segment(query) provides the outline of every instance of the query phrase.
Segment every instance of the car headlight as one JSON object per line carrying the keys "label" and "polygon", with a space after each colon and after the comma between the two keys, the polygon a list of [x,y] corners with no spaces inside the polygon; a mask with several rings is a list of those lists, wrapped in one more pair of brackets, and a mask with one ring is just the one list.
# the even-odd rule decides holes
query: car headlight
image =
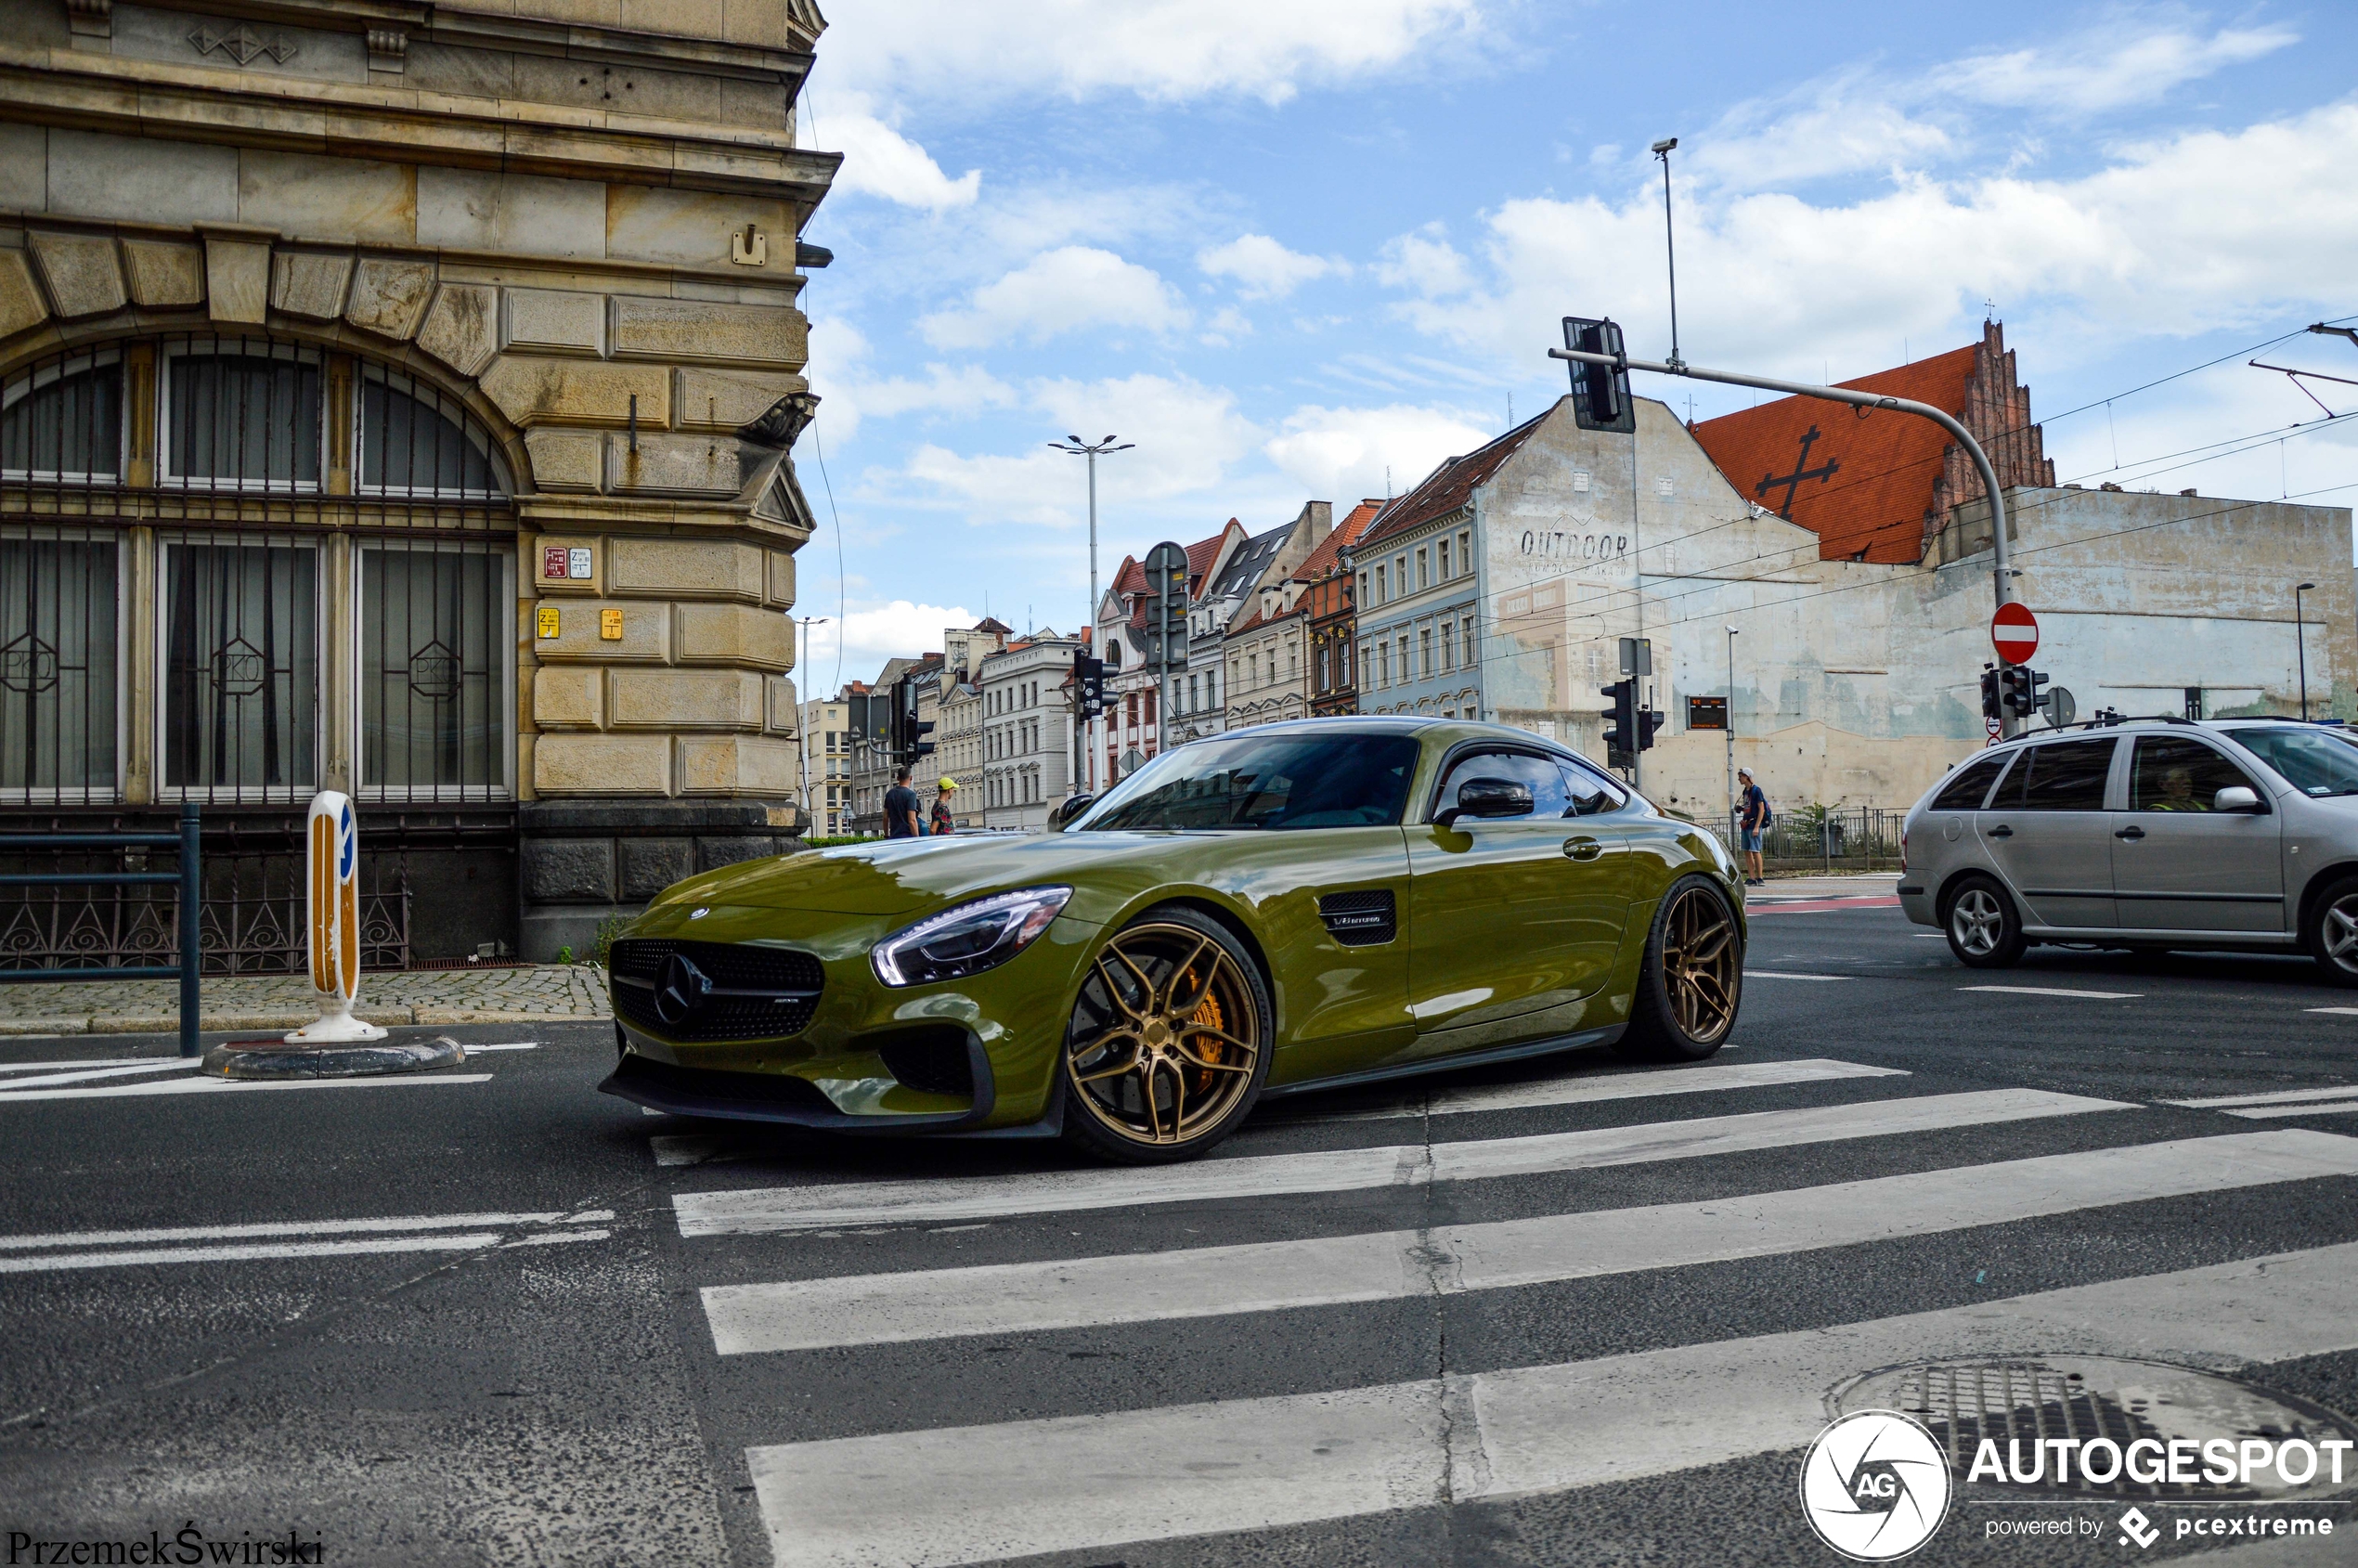
{"label": "car headlight", "polygon": [[1001,894],[960,904],[885,938],[872,949],[872,965],[882,983],[895,988],[963,978],[994,967],[1015,956],[1040,936],[1069,900],[1071,888],[1049,886]]}

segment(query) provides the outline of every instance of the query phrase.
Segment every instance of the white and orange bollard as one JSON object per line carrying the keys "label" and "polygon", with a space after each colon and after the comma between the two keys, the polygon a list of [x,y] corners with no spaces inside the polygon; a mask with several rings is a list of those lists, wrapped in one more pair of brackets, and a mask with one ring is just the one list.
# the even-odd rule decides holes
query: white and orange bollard
{"label": "white and orange bollard", "polygon": [[330,1043],[383,1040],[387,1030],[352,1016],[360,978],[360,926],[357,892],[357,836],[355,811],[350,798],[338,791],[321,791],[311,803],[306,828],[306,906],[310,975],[323,1010],[317,1020],[283,1037],[291,1044]]}

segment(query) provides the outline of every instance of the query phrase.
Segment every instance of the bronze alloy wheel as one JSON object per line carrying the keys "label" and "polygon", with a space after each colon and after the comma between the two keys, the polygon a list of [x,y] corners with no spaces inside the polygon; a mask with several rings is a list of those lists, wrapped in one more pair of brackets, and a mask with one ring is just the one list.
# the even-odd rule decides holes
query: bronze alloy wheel
{"label": "bronze alloy wheel", "polygon": [[1082,988],[1067,1037],[1068,1070],[1077,1099],[1095,1123],[1124,1145],[1163,1148],[1188,1143],[1221,1124],[1253,1086],[1263,1044],[1253,986],[1225,944],[1191,924],[1149,920],[1119,932],[1098,956]]}
{"label": "bronze alloy wheel", "polygon": [[1735,1020],[1741,952],[1733,919],[1724,900],[1704,886],[1691,885],[1679,890],[1666,916],[1662,938],[1662,978],[1672,1017],[1679,1030],[1698,1045],[1716,1044],[1731,1028]]}

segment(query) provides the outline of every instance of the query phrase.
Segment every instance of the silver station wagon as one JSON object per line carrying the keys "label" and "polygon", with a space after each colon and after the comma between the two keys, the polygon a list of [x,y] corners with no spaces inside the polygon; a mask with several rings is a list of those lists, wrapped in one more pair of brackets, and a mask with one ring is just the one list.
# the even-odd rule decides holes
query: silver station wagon
{"label": "silver station wagon", "polygon": [[2308,952],[2339,982],[2358,987],[2358,743],[2337,727],[2273,719],[2196,721],[2154,719],[2052,732],[1989,749],[1960,765],[1909,812],[1904,834],[1900,902],[1911,921],[1942,928],[1956,957],[1973,967],[2010,966],[2035,941],[2153,949],[2238,949]]}

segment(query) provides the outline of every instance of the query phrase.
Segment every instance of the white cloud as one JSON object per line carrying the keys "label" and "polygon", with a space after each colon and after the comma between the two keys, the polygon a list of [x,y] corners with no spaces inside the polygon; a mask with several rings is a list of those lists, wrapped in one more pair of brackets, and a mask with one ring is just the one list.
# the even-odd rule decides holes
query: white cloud
{"label": "white cloud", "polygon": [[917,412],[959,416],[1014,406],[1020,400],[1017,389],[976,365],[926,364],[922,376],[870,378],[868,341],[853,327],[835,318],[812,323],[810,376],[820,399],[825,438],[849,443],[865,418],[888,419]]}
{"label": "white cloud", "polygon": [[1470,292],[1474,282],[1464,258],[1445,238],[1443,226],[1436,222],[1386,242],[1374,271],[1380,281],[1394,287],[1407,289],[1428,298],[1440,298]]}
{"label": "white cloud", "polygon": [[1956,152],[1959,142],[1950,130],[1920,115],[1900,100],[1911,95],[1869,79],[1863,72],[1848,71],[1811,84],[1787,97],[1740,104],[1680,157],[1678,175],[1745,189],[1785,187],[1832,175],[1921,167]]}
{"label": "white cloud", "polygon": [[[2358,249],[2358,204],[2348,198],[2347,171],[2358,158],[2358,104],[2345,103],[2236,132],[2196,131],[2119,152],[2111,167],[2074,179],[1906,180],[1888,193],[1847,204],[1818,205],[1787,194],[1725,196],[1705,189],[1681,207],[1678,241],[1683,349],[1694,360],[1807,377],[1857,375],[1892,362],[1901,336],[1924,348],[1961,340],[1987,293],[2016,325],[2035,324],[2049,363],[2116,345],[2122,334],[2192,334],[2324,307],[2347,308],[2346,258]],[[1423,330],[1523,369],[1556,339],[1563,314],[1609,314],[1629,325],[1632,351],[1652,358],[1667,347],[1658,195],[1639,190],[1625,204],[1529,199],[1507,202],[1488,216],[1478,282],[1446,266],[1406,265],[1434,243],[1413,234],[1393,243],[1402,264],[1387,276],[1415,294],[1402,308]]]}
{"label": "white cloud", "polygon": [[1100,511],[1108,516],[1121,509],[1211,489],[1221,484],[1233,465],[1250,453],[1261,433],[1237,410],[1234,394],[1188,380],[1140,374],[1118,380],[1039,382],[1028,388],[1027,404],[1043,414],[1042,442],[1016,455],[994,453],[964,455],[929,442],[912,454],[905,474],[982,525],[1012,521],[1063,527],[1086,521],[1085,476],[1082,460],[1045,446],[1050,437],[1072,431],[1093,441],[1109,431],[1134,444],[1133,449],[1099,459]]}
{"label": "white cloud", "polygon": [[940,648],[943,628],[973,626],[981,616],[959,606],[940,606],[900,599],[850,610],[843,624],[812,625],[804,667],[797,671],[802,701],[815,700],[830,689],[839,653],[844,680],[873,680],[887,661],[894,657],[913,657]]}
{"label": "white cloud", "polygon": [[875,195],[901,205],[939,212],[973,204],[980,192],[981,171],[973,169],[952,180],[926,151],[877,116],[865,94],[851,94],[846,103],[831,106],[831,114],[812,127],[813,136],[823,138],[826,150],[841,151],[845,160],[832,186],[836,193]]}
{"label": "white cloud", "polygon": [[2272,54],[2299,41],[2299,33],[2282,25],[2222,28],[2208,35],[2185,25],[2150,27],[2131,12],[2105,25],[2078,33],[2049,51],[2028,49],[1975,55],[1934,74],[1933,86],[1980,103],[2028,110],[2057,118],[2072,118],[2158,102],[2179,85]]}
{"label": "white cloud", "polygon": [[1134,328],[1159,333],[1185,327],[1189,318],[1186,308],[1157,272],[1095,247],[1069,245],[1044,253],[996,280],[974,290],[965,308],[939,311],[921,317],[918,325],[927,341],[943,347],[980,347],[1017,337],[1038,343],[1061,333],[1095,328]]}
{"label": "white cloud", "polygon": [[1347,275],[1351,269],[1346,262],[1295,253],[1266,235],[1248,234],[1224,244],[1199,252],[1197,264],[1206,275],[1235,279],[1241,297],[1251,300],[1285,297],[1302,284],[1328,275]]}
{"label": "white cloud", "polygon": [[1493,438],[1496,433],[1480,428],[1463,410],[1397,404],[1373,408],[1302,407],[1285,421],[1278,434],[1264,443],[1263,452],[1284,473],[1302,486],[1311,496],[1346,503],[1387,492],[1387,472],[1393,492],[1406,491],[1446,457],[1463,455]]}
{"label": "white cloud", "polygon": [[1112,6],[1085,0],[1029,0],[1021,6],[978,5],[970,0],[875,0],[840,8],[824,45],[829,65],[862,88],[889,90],[907,98],[996,98],[1043,94],[1075,100],[1115,91],[1167,102],[1210,96],[1241,96],[1281,104],[1307,86],[1340,84],[1400,66],[1477,29],[1479,0],[1134,0]]}

